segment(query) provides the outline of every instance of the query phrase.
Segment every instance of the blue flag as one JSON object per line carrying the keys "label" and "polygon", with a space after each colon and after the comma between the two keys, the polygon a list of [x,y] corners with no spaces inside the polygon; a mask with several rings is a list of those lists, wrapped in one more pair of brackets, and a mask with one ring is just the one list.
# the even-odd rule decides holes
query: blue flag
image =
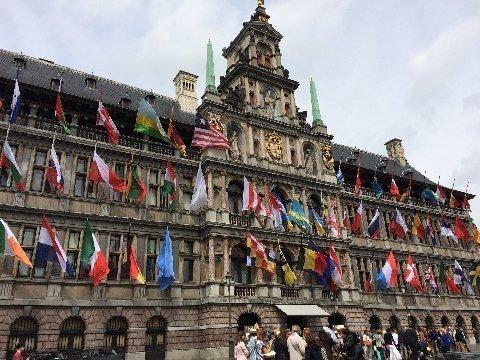
{"label": "blue flag", "polygon": [[421,196],[421,197],[423,200],[432,204],[437,204],[438,200],[434,192],[428,187],[427,187],[422,191]]}
{"label": "blue flag", "polygon": [[374,192],[376,197],[379,198],[384,194],[384,192],[377,180],[376,176],[372,184],[372,191]]}
{"label": "blue flag", "polygon": [[175,280],[173,261],[172,243],[169,231],[167,226],[165,233],[164,239],[160,253],[157,258],[157,266],[159,271],[158,284],[161,290],[165,290],[169,288]]}

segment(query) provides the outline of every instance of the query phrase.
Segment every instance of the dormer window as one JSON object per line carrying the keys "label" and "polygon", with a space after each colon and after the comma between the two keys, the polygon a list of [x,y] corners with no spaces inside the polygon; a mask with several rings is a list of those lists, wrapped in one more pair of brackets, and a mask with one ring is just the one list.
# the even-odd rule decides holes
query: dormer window
{"label": "dormer window", "polygon": [[151,94],[145,97],[145,99],[152,107],[155,106],[155,96]]}
{"label": "dormer window", "polygon": [[51,89],[57,91],[60,87],[60,79],[51,79],[50,86]]}
{"label": "dormer window", "polygon": [[131,100],[125,97],[123,98],[121,98],[119,104],[122,108],[126,108],[127,109],[131,107]]}
{"label": "dormer window", "polygon": [[97,85],[97,83],[96,79],[92,77],[89,77],[85,79],[85,84],[88,89],[96,89]]}
{"label": "dormer window", "polygon": [[25,59],[20,57],[16,57],[15,59],[14,57],[14,65],[17,70],[24,70],[26,67],[26,61]]}

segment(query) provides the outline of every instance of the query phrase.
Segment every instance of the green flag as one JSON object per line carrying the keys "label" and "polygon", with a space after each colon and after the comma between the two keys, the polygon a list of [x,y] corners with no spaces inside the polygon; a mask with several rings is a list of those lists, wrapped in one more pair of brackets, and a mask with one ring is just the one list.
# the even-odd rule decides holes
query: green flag
{"label": "green flag", "polygon": [[145,196],[146,194],[146,188],[143,182],[139,177],[138,175],[137,166],[132,164],[130,168],[129,181],[129,185],[127,197],[131,199],[137,199],[141,201]]}
{"label": "green flag", "polygon": [[80,258],[81,262],[84,267],[88,267],[90,264],[90,262],[95,250],[93,236],[93,234],[91,226],[88,220],[87,219],[82,250]]}

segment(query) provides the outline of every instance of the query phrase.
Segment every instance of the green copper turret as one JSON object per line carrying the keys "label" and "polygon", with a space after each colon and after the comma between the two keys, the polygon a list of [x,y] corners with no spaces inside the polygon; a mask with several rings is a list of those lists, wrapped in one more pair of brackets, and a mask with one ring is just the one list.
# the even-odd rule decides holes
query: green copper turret
{"label": "green copper turret", "polygon": [[207,52],[206,73],[206,91],[210,92],[217,93],[215,82],[214,64],[213,57],[213,50],[212,45],[210,39],[207,45]]}
{"label": "green copper turret", "polygon": [[317,125],[324,126],[323,121],[322,121],[320,112],[315,83],[313,79],[311,79],[310,84],[311,106],[312,104],[312,126],[314,127]]}

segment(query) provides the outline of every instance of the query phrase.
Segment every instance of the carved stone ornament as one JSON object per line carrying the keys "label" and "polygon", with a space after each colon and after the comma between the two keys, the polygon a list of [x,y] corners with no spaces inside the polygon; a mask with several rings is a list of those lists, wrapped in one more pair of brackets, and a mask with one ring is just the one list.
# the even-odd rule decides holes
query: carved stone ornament
{"label": "carved stone ornament", "polygon": [[334,160],[333,158],[331,145],[323,145],[322,148],[322,158],[325,169],[330,172],[334,170]]}
{"label": "carved stone ornament", "polygon": [[207,119],[210,124],[216,127],[216,129],[223,133],[224,129],[224,124],[223,126],[224,119],[222,115],[214,113],[208,113]]}
{"label": "carved stone ornament", "polygon": [[266,145],[267,152],[271,159],[277,162],[280,162],[283,158],[283,150],[282,137],[278,134],[274,132],[270,133],[265,133]]}
{"label": "carved stone ornament", "polygon": [[237,161],[239,160],[241,154],[238,142],[238,136],[236,131],[234,130],[230,139],[230,149],[229,151],[231,159]]}

